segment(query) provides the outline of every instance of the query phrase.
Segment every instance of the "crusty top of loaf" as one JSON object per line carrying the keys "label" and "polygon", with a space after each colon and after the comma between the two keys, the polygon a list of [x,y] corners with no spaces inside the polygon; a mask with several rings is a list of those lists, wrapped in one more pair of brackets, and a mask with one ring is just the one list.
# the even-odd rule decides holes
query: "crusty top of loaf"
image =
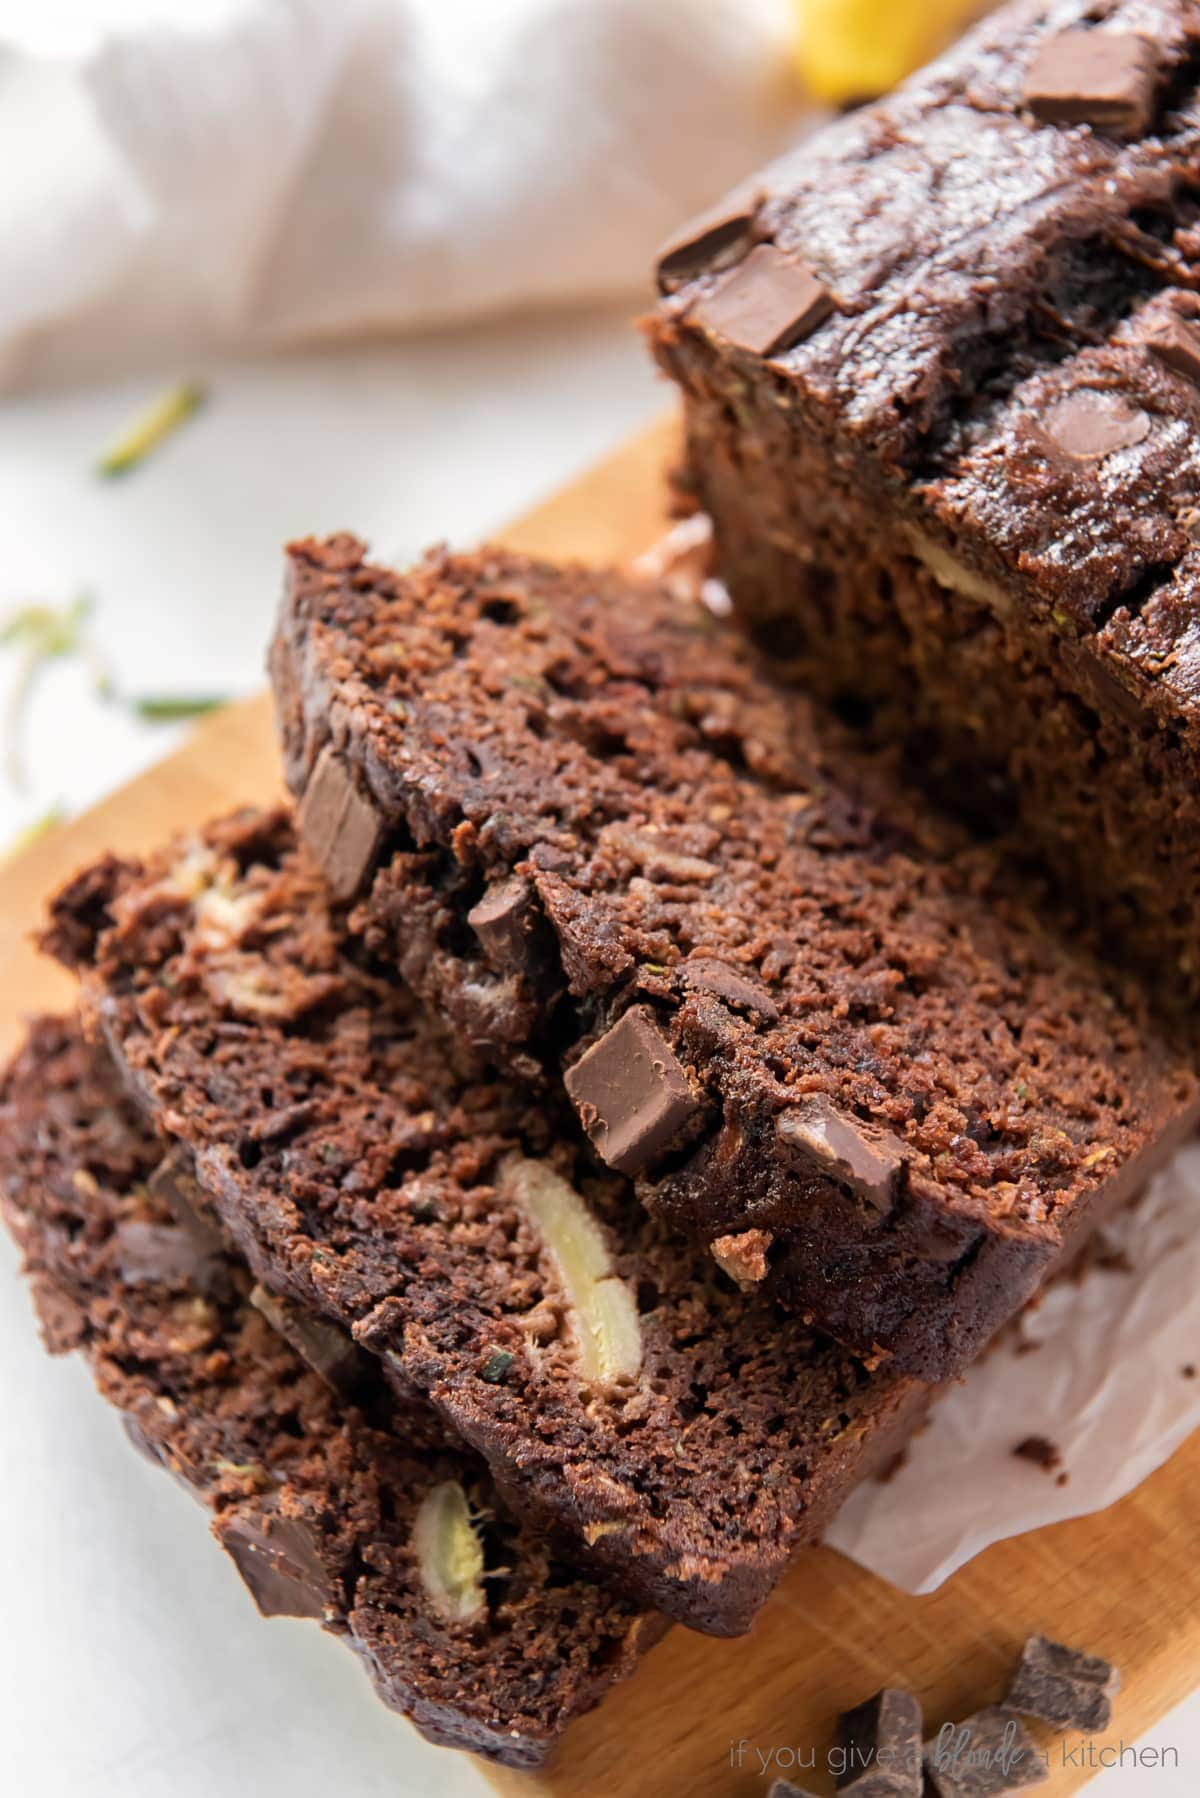
{"label": "crusty top of loaf", "polygon": [[[1200,371],[1149,347],[1166,329],[1200,330],[1200,241],[1195,183],[1200,154],[1197,96],[1200,13],[1188,0],[1027,0],[991,16],[956,49],[886,99],[830,126],[763,173],[744,240],[666,294],[650,330],[667,356],[705,353],[737,366],[798,429],[831,431],[847,444],[846,481],[930,527],[984,577],[1013,582],[1067,634],[1100,637],[1146,678],[1129,683],[1177,712],[1193,713],[1200,695],[1197,613]],[[1147,43],[1154,73],[1147,123],[1132,130],[1041,116],[1028,97],[1034,63],[1049,41],[1076,30]],[[730,259],[767,242],[817,275],[833,303],[799,342],[766,357],[749,353],[705,326],[706,302],[729,276]]]}

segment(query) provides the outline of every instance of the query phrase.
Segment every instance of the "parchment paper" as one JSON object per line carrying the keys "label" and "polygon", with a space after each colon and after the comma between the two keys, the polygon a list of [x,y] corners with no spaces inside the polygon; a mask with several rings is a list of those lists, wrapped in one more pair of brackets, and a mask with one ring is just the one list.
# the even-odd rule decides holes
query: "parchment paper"
{"label": "parchment paper", "polygon": [[[1053,1284],[1036,1307],[934,1406],[928,1427],[914,1441],[900,1469],[887,1482],[871,1481],[852,1497],[826,1538],[832,1545],[906,1591],[928,1593],[990,1543],[1043,1525],[1104,1508],[1130,1491],[1166,1460],[1200,1424],[1200,1143],[1184,1148],[1138,1203],[1103,1230],[1103,1255],[1078,1276]],[[1011,1451],[1027,1437],[1043,1437],[1058,1449],[1062,1465],[1047,1469]]]}

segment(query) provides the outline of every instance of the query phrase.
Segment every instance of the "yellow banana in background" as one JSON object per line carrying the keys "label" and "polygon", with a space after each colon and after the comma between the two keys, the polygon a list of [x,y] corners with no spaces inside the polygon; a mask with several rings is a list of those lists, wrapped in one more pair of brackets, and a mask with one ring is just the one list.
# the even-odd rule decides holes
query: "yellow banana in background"
{"label": "yellow banana in background", "polygon": [[801,74],[809,90],[818,98],[832,104],[842,104],[882,94],[944,46],[964,26],[985,10],[984,0],[793,0],[798,20],[797,57]]}

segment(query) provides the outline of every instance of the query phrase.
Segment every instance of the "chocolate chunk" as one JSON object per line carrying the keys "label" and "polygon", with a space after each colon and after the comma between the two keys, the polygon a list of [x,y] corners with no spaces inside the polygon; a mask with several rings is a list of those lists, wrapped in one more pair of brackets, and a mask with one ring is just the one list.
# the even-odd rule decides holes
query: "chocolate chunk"
{"label": "chocolate chunk", "polygon": [[666,240],[657,250],[655,262],[659,290],[665,294],[705,270],[714,271],[728,266],[743,255],[748,247],[758,203],[758,194],[733,196],[695,216]]}
{"label": "chocolate chunk", "polygon": [[1100,1657],[1074,1650],[1036,1634],[1027,1639],[1004,1701],[1006,1707],[1062,1728],[1075,1728],[1092,1734],[1106,1729],[1111,1721],[1112,1699],[1119,1686],[1119,1672],[1114,1665]]}
{"label": "chocolate chunk", "polygon": [[341,1328],[287,1299],[257,1284],[250,1294],[251,1301],[260,1313],[330,1389],[342,1397],[351,1399],[362,1393],[371,1374],[370,1359]]}
{"label": "chocolate chunk", "polygon": [[759,245],[708,295],[697,304],[690,315],[692,322],[752,354],[767,356],[779,354],[808,336],[833,310],[833,297],[806,265],[791,258],[770,244]]}
{"label": "chocolate chunk", "polygon": [[118,1269],[126,1285],[159,1284],[170,1286],[206,1285],[211,1253],[204,1250],[186,1230],[176,1224],[157,1224],[133,1220],[120,1223],[115,1233]]}
{"label": "chocolate chunk", "polygon": [[841,1769],[837,1775],[837,1791],[859,1798],[921,1798],[923,1786],[921,1705],[913,1694],[903,1689],[883,1688],[869,1700],[839,1717],[837,1729],[838,1758]]}
{"label": "chocolate chunk", "polygon": [[1153,116],[1159,57],[1152,43],[1139,35],[1098,30],[1069,30],[1044,41],[1026,75],[1022,101],[1043,123],[1088,124],[1110,135],[1131,139],[1145,133]]}
{"label": "chocolate chunk", "polygon": [[298,809],[298,823],[305,843],[322,868],[334,897],[343,901],[353,898],[360,888],[377,855],[382,837],[382,821],[369,799],[360,791],[346,762],[330,747],[323,749],[310,776]]}
{"label": "chocolate chunk", "polygon": [[149,1463],[165,1470],[186,1490],[194,1493],[203,1483],[208,1470],[203,1464],[187,1453],[176,1433],[164,1439],[157,1438],[145,1429],[140,1419],[126,1411],[121,1417],[122,1426],[130,1443]]}
{"label": "chocolate chunk", "polygon": [[884,1214],[890,1209],[904,1157],[903,1143],[888,1131],[864,1125],[852,1114],[839,1110],[818,1095],[781,1113],[776,1124],[777,1135],[784,1143],[813,1157],[830,1177],[847,1186],[870,1207]]}
{"label": "chocolate chunk", "polygon": [[768,1270],[767,1254],[774,1241],[773,1233],[756,1228],[714,1239],[710,1246],[712,1255],[719,1267],[741,1287],[745,1289],[757,1284],[764,1279]]}
{"label": "chocolate chunk", "polygon": [[1148,415],[1118,395],[1090,389],[1079,389],[1058,401],[1045,416],[1045,431],[1059,448],[1076,460],[1099,460],[1116,451],[1132,447],[1144,439],[1151,427]]}
{"label": "chocolate chunk", "polygon": [[467,921],[474,931],[490,965],[501,974],[518,974],[527,971],[534,956],[534,945],[531,939],[539,919],[534,888],[523,876],[513,875],[490,884],[482,898],[467,914]]}
{"label": "chocolate chunk", "polygon": [[923,1762],[928,1781],[939,1798],[988,1798],[1048,1779],[1046,1762],[1017,1718],[999,1705],[984,1708],[961,1722],[944,1724],[936,1737],[925,1744]]}
{"label": "chocolate chunk", "polygon": [[1200,327],[1173,314],[1146,326],[1140,340],[1146,349],[1166,365],[1195,385],[1200,386]]}
{"label": "chocolate chunk", "polygon": [[[1093,640],[1074,641],[1065,637],[1058,646],[1060,659],[1082,690],[1084,697],[1094,703],[1101,712],[1116,710],[1136,729],[1154,728],[1153,715],[1115,673],[1113,659],[1104,657]],[[1137,670],[1131,670],[1132,678],[1138,678]]]}
{"label": "chocolate chunk", "polygon": [[243,1506],[224,1515],[215,1527],[218,1538],[233,1560],[263,1617],[288,1616],[321,1620],[335,1607],[331,1581],[319,1555],[316,1537],[308,1525],[298,1519],[283,1516],[268,1503],[257,1507]]}
{"label": "chocolate chunk", "polygon": [[647,1009],[633,1007],[568,1070],[564,1077],[566,1088],[599,1155],[611,1167],[625,1174],[637,1174],[697,1116],[700,1106],[684,1071]]}
{"label": "chocolate chunk", "polygon": [[777,1005],[764,987],[741,972],[719,961],[701,957],[692,957],[681,968],[681,977],[685,986],[712,994],[732,1006],[752,1011],[769,1023],[777,1022],[780,1014]]}
{"label": "chocolate chunk", "polygon": [[163,1455],[159,1445],[149,1436],[138,1419],[129,1413],[122,1413],[120,1420],[128,1441],[144,1459],[156,1467],[164,1464]]}
{"label": "chocolate chunk", "polygon": [[192,1155],[185,1149],[175,1146],[161,1161],[148,1180],[147,1189],[152,1199],[168,1209],[181,1229],[187,1233],[201,1254],[214,1257],[222,1252],[224,1245],[212,1208],[195,1176]]}

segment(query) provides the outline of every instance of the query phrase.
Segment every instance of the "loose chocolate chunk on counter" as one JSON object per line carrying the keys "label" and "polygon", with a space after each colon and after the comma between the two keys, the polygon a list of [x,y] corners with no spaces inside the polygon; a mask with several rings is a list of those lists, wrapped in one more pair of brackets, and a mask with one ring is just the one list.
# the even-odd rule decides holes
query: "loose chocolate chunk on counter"
{"label": "loose chocolate chunk on counter", "polygon": [[262,1617],[284,1616],[322,1620],[334,1604],[334,1594],[311,1528],[299,1519],[282,1516],[267,1503],[256,1507],[243,1507],[224,1515],[216,1526],[217,1537],[234,1562]]}
{"label": "loose chocolate chunk on counter", "polygon": [[346,761],[329,745],[321,753],[310,776],[297,812],[301,833],[323,870],[335,897],[344,901],[353,898],[360,888],[378,852],[382,835],[381,819],[372,804],[357,785]]}
{"label": "loose chocolate chunk on counter", "polygon": [[1112,1699],[1119,1687],[1119,1671],[1113,1664],[1100,1657],[1066,1647],[1037,1634],[1028,1638],[1004,1699],[1005,1707],[1064,1729],[1071,1728],[1095,1734],[1106,1729],[1111,1721]]}
{"label": "loose chocolate chunk on counter", "polygon": [[1147,414],[1118,395],[1082,388],[1061,399],[1045,416],[1046,435],[1067,455],[1078,461],[1098,461],[1117,451],[1132,447],[1143,440],[1149,432],[1150,420]]}
{"label": "loose chocolate chunk on counter", "polygon": [[249,1296],[255,1307],[329,1388],[343,1398],[354,1399],[366,1390],[372,1375],[370,1357],[355,1344],[349,1334],[317,1314],[257,1283]]}
{"label": "loose chocolate chunk on counter", "polygon": [[1146,39],[1134,33],[1076,29],[1056,35],[1043,43],[1029,68],[1023,93],[1024,104],[1045,124],[1085,124],[1119,137],[1134,138],[1146,132],[1153,117],[1158,61],[1154,46]]}
{"label": "loose chocolate chunk on counter", "polygon": [[636,1174],[646,1167],[695,1120],[701,1108],[685,1072],[647,1010],[637,1006],[624,1014],[564,1075],[565,1085],[590,1139],[604,1162],[621,1173]]}
{"label": "loose chocolate chunk on counter", "polygon": [[811,1155],[830,1177],[845,1184],[872,1209],[885,1214],[891,1206],[904,1157],[902,1143],[888,1132],[869,1129],[850,1114],[836,1109],[823,1099],[816,1097],[780,1113],[775,1133],[783,1144]]}
{"label": "loose chocolate chunk on counter", "polygon": [[769,244],[761,244],[694,307],[690,322],[755,355],[769,356],[778,355],[810,335],[833,311],[833,297],[809,268]]}
{"label": "loose chocolate chunk on counter", "polygon": [[1049,1777],[1046,1762],[1019,1720],[1003,1707],[991,1705],[958,1723],[943,1725],[937,1736],[925,1743],[923,1762],[927,1778],[937,1798],[988,1798],[1045,1781]]}
{"label": "loose chocolate chunk on counter", "polygon": [[481,899],[467,914],[467,922],[474,931],[491,966],[500,974],[521,973],[528,971],[533,954],[532,935],[539,919],[532,884],[522,876],[513,875],[493,883]]}
{"label": "loose chocolate chunk on counter", "polygon": [[1149,351],[1167,366],[1183,376],[1194,385],[1200,386],[1200,329],[1196,324],[1173,314],[1150,325],[1142,332],[1140,340]]}
{"label": "loose chocolate chunk on counter", "polygon": [[727,201],[705,210],[674,233],[660,247],[656,256],[656,271],[659,288],[664,293],[705,270],[716,271],[740,257],[748,247],[758,203],[757,193],[740,197],[735,194]]}
{"label": "loose chocolate chunk on counter", "polygon": [[922,1711],[918,1700],[910,1691],[885,1687],[870,1699],[838,1718],[837,1741],[841,1770],[837,1777],[838,1792],[849,1798],[921,1798],[923,1783],[922,1758]]}

